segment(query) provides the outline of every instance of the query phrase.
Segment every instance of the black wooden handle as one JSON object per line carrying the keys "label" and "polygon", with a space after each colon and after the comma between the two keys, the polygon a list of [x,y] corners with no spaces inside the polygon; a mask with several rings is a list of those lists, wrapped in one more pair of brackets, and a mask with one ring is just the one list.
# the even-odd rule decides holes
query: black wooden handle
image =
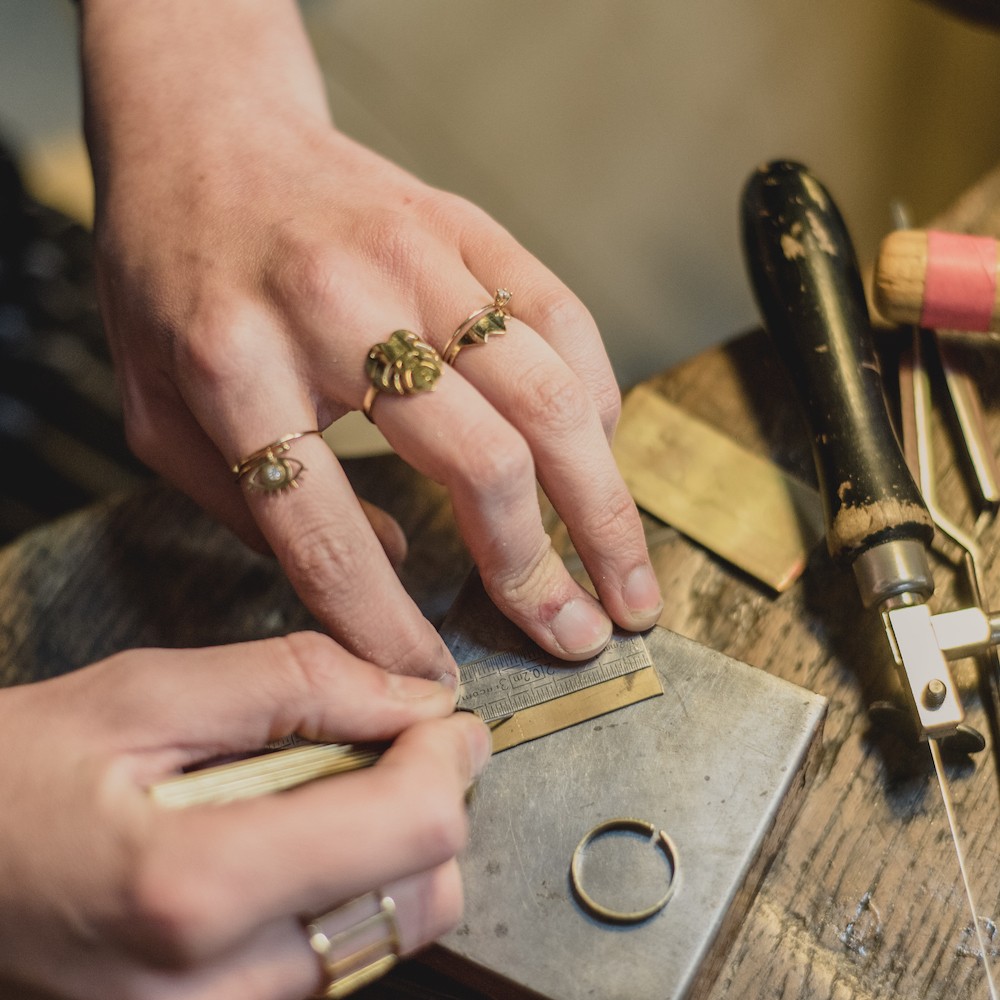
{"label": "black wooden handle", "polygon": [[756,297],[772,340],[798,392],[809,428],[827,522],[827,541],[832,556],[851,562],[865,550],[891,539],[914,539],[929,543],[933,530],[931,519],[910,474],[889,419],[854,249],[837,207],[823,186],[800,164],[780,160],[760,168],[749,178],[741,204],[745,256]]}

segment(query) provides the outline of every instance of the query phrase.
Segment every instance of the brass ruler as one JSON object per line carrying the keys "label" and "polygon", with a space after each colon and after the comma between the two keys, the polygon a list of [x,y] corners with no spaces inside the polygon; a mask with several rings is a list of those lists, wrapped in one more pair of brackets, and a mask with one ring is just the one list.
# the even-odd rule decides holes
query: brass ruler
{"label": "brass ruler", "polygon": [[498,653],[460,666],[461,681],[458,708],[473,711],[485,722],[492,723],[545,703],[628,675],[652,666],[652,659],[642,637],[633,635],[621,636],[616,635],[599,655],[591,660],[578,664],[567,663],[540,651],[533,654],[522,651]]}

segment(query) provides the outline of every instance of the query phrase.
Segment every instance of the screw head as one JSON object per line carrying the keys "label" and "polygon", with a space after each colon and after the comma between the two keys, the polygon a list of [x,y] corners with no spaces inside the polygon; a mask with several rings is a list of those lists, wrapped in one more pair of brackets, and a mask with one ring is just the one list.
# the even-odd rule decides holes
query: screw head
{"label": "screw head", "polygon": [[925,707],[932,710],[940,707],[943,703],[947,695],[947,687],[944,682],[939,679],[932,679],[926,686],[922,694],[922,699]]}

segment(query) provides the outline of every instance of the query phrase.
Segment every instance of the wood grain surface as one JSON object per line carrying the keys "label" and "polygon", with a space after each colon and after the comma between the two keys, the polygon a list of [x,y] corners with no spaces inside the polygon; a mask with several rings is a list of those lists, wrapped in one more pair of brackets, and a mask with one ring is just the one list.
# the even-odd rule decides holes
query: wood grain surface
{"label": "wood grain surface", "polygon": [[[916,998],[960,1000],[988,995],[928,753],[871,726],[865,708],[895,686],[882,624],[860,606],[852,575],[833,564],[820,546],[800,581],[779,597],[662,523],[646,517],[648,540],[668,600],[660,624],[828,697],[830,703],[819,775],[738,936],[711,994],[715,998]],[[71,670],[120,649],[145,645],[181,646],[220,643],[282,633],[312,623],[272,561],[251,553],[172,490],[155,485],[30,533],[0,553],[0,682],[10,684]],[[650,381],[655,391],[792,472],[813,479],[807,437],[765,336],[753,330]],[[439,622],[469,570],[469,559],[455,532],[446,495],[391,455],[346,463],[358,491],[399,518],[412,544],[402,578],[427,615]],[[952,761],[949,770],[982,913],[992,919],[1000,915],[1000,778],[990,750],[971,760]],[[1000,235],[1000,170],[984,179],[940,221],[957,229]],[[1000,346],[985,342],[959,348],[980,382],[992,441],[1000,442]],[[970,514],[962,470],[947,447],[948,425],[943,418],[937,429],[940,495],[953,517],[968,526]],[[1000,595],[999,524],[983,535],[988,590]],[[936,610],[959,606],[951,563],[937,560]],[[975,694],[973,668],[961,665],[973,724],[988,730]],[[884,333],[886,381],[892,395],[892,334]],[[991,922],[985,927],[994,962],[1000,952],[1000,938]],[[725,739],[725,719],[719,719],[719,739]]]}

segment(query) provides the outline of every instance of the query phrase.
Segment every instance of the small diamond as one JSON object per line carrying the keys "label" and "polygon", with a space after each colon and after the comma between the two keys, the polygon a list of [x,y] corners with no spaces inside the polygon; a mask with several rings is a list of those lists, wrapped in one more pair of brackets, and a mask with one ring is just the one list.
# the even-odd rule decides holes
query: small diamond
{"label": "small diamond", "polygon": [[277,462],[266,464],[261,470],[261,474],[264,480],[270,485],[277,485],[284,481],[287,475],[287,471],[282,463]]}

